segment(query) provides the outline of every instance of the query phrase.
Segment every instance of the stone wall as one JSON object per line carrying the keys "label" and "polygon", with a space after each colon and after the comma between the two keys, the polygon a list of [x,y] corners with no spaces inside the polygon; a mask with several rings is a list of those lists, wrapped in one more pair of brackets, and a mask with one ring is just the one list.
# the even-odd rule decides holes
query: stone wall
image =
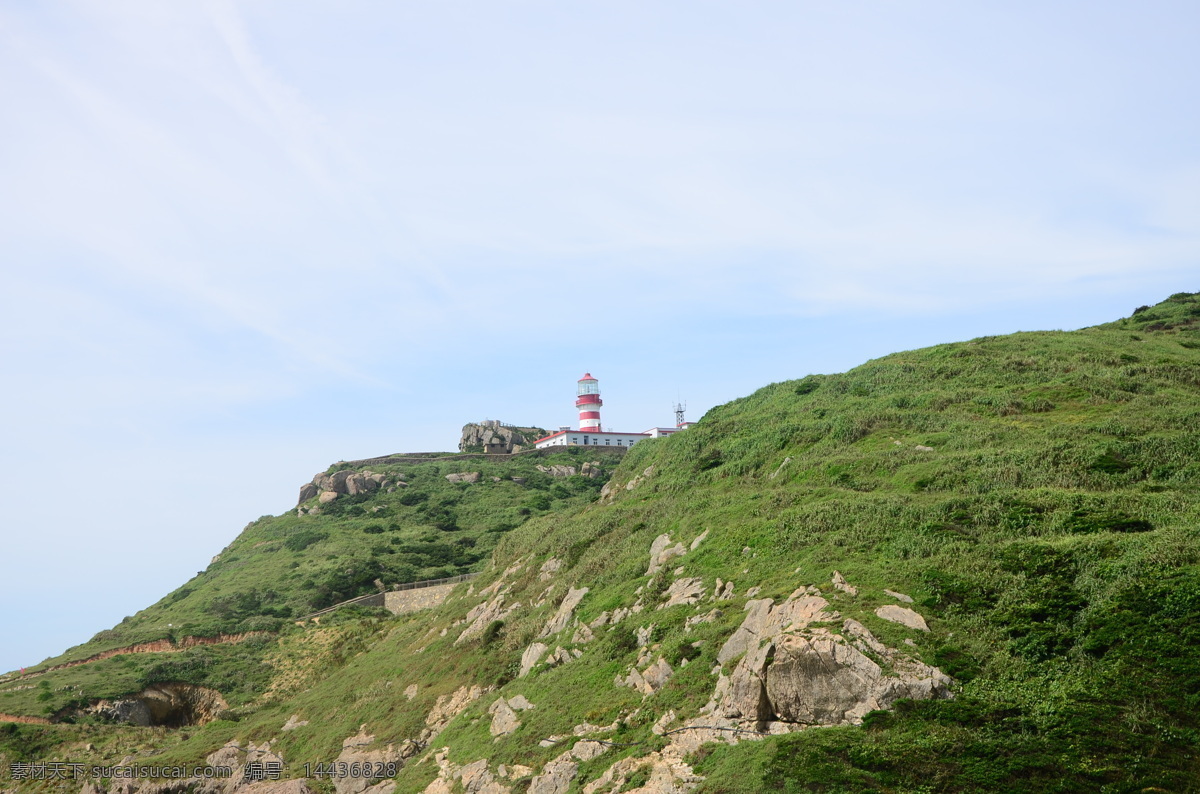
{"label": "stone wall", "polygon": [[384,601],[382,605],[394,614],[405,614],[440,605],[454,588],[457,583],[449,583],[429,587],[399,591],[390,591],[382,594]]}

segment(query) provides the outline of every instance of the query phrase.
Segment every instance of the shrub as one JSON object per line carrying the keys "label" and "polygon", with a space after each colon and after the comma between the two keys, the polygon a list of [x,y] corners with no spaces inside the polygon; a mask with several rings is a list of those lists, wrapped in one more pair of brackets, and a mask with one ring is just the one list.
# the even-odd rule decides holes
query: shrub
{"label": "shrub", "polygon": [[301,529],[288,536],[284,541],[284,546],[288,549],[294,552],[298,552],[327,538],[329,534],[320,530]]}

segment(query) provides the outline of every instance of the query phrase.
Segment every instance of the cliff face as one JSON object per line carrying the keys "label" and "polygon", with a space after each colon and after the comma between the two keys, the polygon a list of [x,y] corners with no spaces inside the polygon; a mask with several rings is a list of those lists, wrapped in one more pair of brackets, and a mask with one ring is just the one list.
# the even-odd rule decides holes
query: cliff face
{"label": "cliff face", "polygon": [[519,427],[503,425],[494,420],[481,423],[467,423],[462,429],[459,447],[460,452],[512,453],[531,448],[534,441],[548,434],[545,429],[534,427]]}
{"label": "cliff face", "polygon": [[[236,721],[219,718],[194,733],[149,735],[127,726],[17,725],[0,739],[4,758],[104,762],[131,756],[165,764],[281,762],[281,781],[191,780],[192,790],[220,794],[290,791],[568,794],[799,791],[1194,791],[1200,718],[1200,503],[1200,299],[1181,294],[1119,322],[1075,332],[1022,333],[894,354],[842,374],[780,382],[709,412],[694,428],[592,463],[598,449],[566,449],[549,457],[433,459],[370,465],[401,485],[339,496],[316,514],[278,516],[249,526],[212,573],[214,588],[163,601],[140,619],[147,627],[184,620],[189,602],[262,610],[319,596],[318,564],[345,577],[365,544],[385,570],[485,547],[474,578],[426,609],[397,616],[341,609],[314,625],[280,625],[270,639],[200,647],[169,655],[145,677],[162,682],[169,673],[222,692]],[[36,716],[34,679],[0,683],[0,712]],[[41,674],[49,703],[78,682],[64,677],[142,653]],[[246,569],[253,569],[260,602],[229,601]],[[255,671],[266,671],[258,689],[234,686]],[[346,764],[316,779],[311,771],[335,760]],[[165,792],[138,781],[121,791]]]}

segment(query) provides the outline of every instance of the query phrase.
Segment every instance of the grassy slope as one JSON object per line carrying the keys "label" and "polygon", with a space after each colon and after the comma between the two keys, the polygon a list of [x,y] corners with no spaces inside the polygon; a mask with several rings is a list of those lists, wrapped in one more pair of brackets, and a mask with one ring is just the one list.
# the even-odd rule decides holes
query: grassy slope
{"label": "grassy slope", "polygon": [[[28,669],[33,672],[108,650],[161,639],[258,631],[277,632],[289,628],[289,619],[374,590],[377,577],[387,585],[450,576],[477,568],[489,558],[498,538],[532,516],[592,502],[604,480],[579,477],[552,478],[535,467],[600,459],[608,471],[618,462],[611,453],[583,449],[521,455],[507,462],[473,456],[434,461],[398,458],[394,462],[360,467],[391,475],[402,474],[410,485],[390,493],[378,491],[363,497],[341,497],[316,515],[265,516],[248,525],[205,571],[157,603],[65,653]],[[69,704],[136,691],[151,681],[184,678],[220,688],[235,703],[247,702],[263,691],[270,679],[263,663],[275,642],[255,640],[235,646],[205,646],[178,653],[121,656],[40,676],[37,680],[0,686],[0,713],[50,715]],[[484,476],[479,484],[451,484],[445,474],[479,470]],[[513,476],[526,478],[523,486],[511,480]]]}
{"label": "grassy slope", "polygon": [[[715,651],[740,619],[747,586],[762,585],[762,596],[784,597],[799,584],[818,584],[842,614],[861,621],[891,646],[911,638],[921,656],[963,682],[956,700],[904,704],[892,714],[872,715],[863,728],[823,729],[702,750],[695,760],[705,791],[1087,791],[1196,790],[1200,736],[1200,445],[1200,300],[1181,295],[1123,321],[1077,332],[1022,333],[891,355],[842,374],[778,383],[712,411],[690,431],[631,450],[613,478],[618,487],[653,464],[653,475],[609,505],[570,506],[538,516],[500,538],[492,567],[472,587],[484,587],[515,559],[528,563],[506,579],[522,605],[491,638],[453,646],[463,614],[481,600],[464,585],[440,609],[395,619],[368,618],[283,637],[276,652],[302,672],[237,723],[218,722],[174,736],[162,759],[197,759],[229,739],[271,739],[293,765],[331,760],[363,722],[384,743],[415,737],[436,697],[472,682],[528,697],[539,708],[522,713],[523,728],[495,743],[487,732],[492,694],[471,705],[436,741],[456,760],[538,765],[562,752],[536,743],[586,720],[599,725],[642,708],[618,739],[626,745],[582,766],[576,789],[625,753],[640,755],[663,744],[648,726],[670,707],[686,722],[710,696]],[[650,541],[663,531],[686,543],[707,529],[709,539],[679,562],[686,576],[737,581],[737,595],[717,621],[683,633],[690,606],[645,613],[597,636],[576,662],[513,679],[520,653],[537,635],[569,584],[591,587],[577,614],[587,622],[606,609],[633,604],[639,586],[659,593],[671,579],[644,577]],[[691,660],[648,701],[612,683],[636,658],[628,631],[650,622],[668,660]],[[875,618],[885,587],[910,593],[931,624],[927,635]],[[531,609],[546,589],[537,567],[552,555],[566,561],[545,604]],[[398,791],[420,790],[435,772],[427,762],[403,769]],[[861,589],[857,599],[832,591],[828,579],[836,568]],[[314,723],[285,735],[278,728],[294,712]],[[319,633],[332,634],[336,652],[312,650]],[[43,741],[60,728],[28,728],[26,742]],[[415,682],[420,692],[411,703],[399,693]],[[570,630],[550,642],[570,647]]]}

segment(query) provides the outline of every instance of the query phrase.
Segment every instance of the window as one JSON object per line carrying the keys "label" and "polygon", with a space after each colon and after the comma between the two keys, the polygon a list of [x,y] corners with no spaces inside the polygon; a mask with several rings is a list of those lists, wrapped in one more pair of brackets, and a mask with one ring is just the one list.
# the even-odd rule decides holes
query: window
{"label": "window", "polygon": [[605,445],[610,445],[610,440],[608,439],[605,440]]}

